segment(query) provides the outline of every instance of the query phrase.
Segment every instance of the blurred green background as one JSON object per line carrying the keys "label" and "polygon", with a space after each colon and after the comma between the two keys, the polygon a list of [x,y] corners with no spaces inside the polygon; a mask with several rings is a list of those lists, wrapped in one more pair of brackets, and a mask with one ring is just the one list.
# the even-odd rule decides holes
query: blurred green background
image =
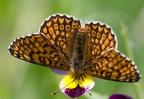
{"label": "blurred green background", "polygon": [[[82,22],[89,21],[100,21],[107,24],[112,27],[117,36],[118,42],[118,50],[127,56],[134,60],[139,69],[142,76],[144,75],[144,15],[144,0],[0,0],[0,99],[71,99],[60,92],[52,97],[51,93],[59,89],[59,83],[63,76],[58,75],[52,72],[49,68],[43,67],[20,60],[13,57],[8,53],[8,47],[13,40],[18,37],[21,36],[36,32],[38,31],[41,24],[46,18],[53,14],[57,13],[61,13],[70,15],[75,16],[76,19],[81,19]],[[144,81],[142,78],[140,82],[135,84],[131,83],[123,83],[104,80],[99,79],[95,78],[96,85],[91,91],[94,96],[92,97],[87,93],[78,99],[105,99],[112,94],[116,93],[120,93],[127,94],[131,96],[135,99],[143,99],[144,95]]]}

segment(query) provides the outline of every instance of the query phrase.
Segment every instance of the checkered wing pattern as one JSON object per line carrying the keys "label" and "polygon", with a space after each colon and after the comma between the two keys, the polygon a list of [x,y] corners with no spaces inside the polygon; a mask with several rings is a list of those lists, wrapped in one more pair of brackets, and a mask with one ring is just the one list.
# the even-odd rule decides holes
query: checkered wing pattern
{"label": "checkered wing pattern", "polygon": [[44,21],[44,22],[40,29],[40,33],[42,33],[48,38],[52,45],[54,45],[59,53],[61,53],[61,57],[65,58],[63,59],[68,59],[69,61],[69,59],[72,55],[73,48],[74,44],[74,41],[73,41],[75,37],[74,37],[78,31],[78,28],[82,27],[80,25],[80,21],[75,20],[71,17],[66,16],[66,15],[61,16],[59,15],[55,15],[57,16],[53,16],[48,19],[49,20]]}
{"label": "checkered wing pattern", "polygon": [[99,58],[102,55],[108,50],[112,48],[116,48],[117,47],[116,42],[117,44],[116,39],[115,35],[112,32],[111,28],[109,28],[105,25],[106,24],[102,25],[99,23],[89,23],[91,24],[87,24],[86,23],[85,28],[89,36],[89,45],[88,43],[89,47],[89,57],[90,59],[88,60],[92,60],[96,59],[95,60]]}
{"label": "checkered wing pattern", "polygon": [[87,68],[86,73],[93,76],[100,78],[111,80],[123,82],[136,82],[140,79],[140,75],[137,69],[137,68],[133,62],[123,55],[117,51],[113,49],[111,49],[98,59],[89,66],[89,68]]}
{"label": "checkered wing pattern", "polygon": [[71,54],[72,50],[71,49],[73,45],[72,40],[74,33],[76,33],[76,32],[80,26],[80,22],[76,20],[75,21],[72,17],[68,17],[64,15],[61,15],[63,16],[57,14],[57,15],[52,16],[50,17],[46,20],[44,22],[41,26],[40,30],[38,31],[41,33],[33,34],[28,36],[24,36],[17,39],[11,44],[9,48],[9,52],[14,56],[23,60],[34,63],[39,64],[45,66],[47,66],[51,68],[63,70],[68,70],[70,69],[69,64],[69,58]]}
{"label": "checkered wing pattern", "polygon": [[116,50],[117,45],[116,44],[116,40],[115,36],[112,32],[112,30],[105,25],[100,25],[99,23],[93,24],[95,23],[89,23],[91,24],[86,24],[86,30],[88,31],[89,35],[89,60],[91,60],[86,67],[86,73],[89,75],[94,76],[100,78],[117,81],[126,82],[137,82],[140,78],[139,72],[138,71],[134,63]]}
{"label": "checkered wing pattern", "polygon": [[65,70],[69,70],[69,66],[64,63],[66,62],[62,60],[59,54],[53,45],[51,45],[51,42],[44,36],[46,35],[40,34],[33,34],[31,35],[18,38],[14,41],[13,42],[10,46],[9,49],[9,51],[13,56],[26,61],[41,65],[53,68]]}
{"label": "checkered wing pattern", "polygon": [[[72,60],[73,57],[79,56],[82,62],[84,62],[84,66],[78,67],[74,67],[78,69],[79,70],[73,69],[76,71],[81,71],[91,76],[111,80],[125,82],[136,82],[140,79],[140,75],[134,63],[119,52],[116,50],[117,46],[116,42],[117,44],[116,38],[112,31],[108,26],[104,24],[102,25],[99,23],[94,23],[92,22],[88,24],[87,25],[86,23],[84,28],[80,26],[80,21],[68,16],[64,15],[60,15],[56,14],[56,15],[50,17],[46,20],[43,23],[40,28],[39,33],[35,33],[28,36],[24,36],[16,39],[12,43],[9,48],[9,52],[14,56],[20,59],[37,64],[49,67],[53,69],[69,71],[70,70],[74,70],[71,68],[74,68],[71,63],[73,63],[70,61],[78,61],[76,60]],[[82,43],[83,44],[87,45],[83,48],[84,47],[79,47],[81,52],[87,52],[85,53],[80,53],[83,55],[78,55],[74,56],[75,54],[75,50],[77,49],[73,49],[77,46],[82,46]],[[77,38],[83,34],[83,38],[86,38],[86,41],[80,41],[80,39],[76,39],[77,36]],[[81,64],[79,61],[78,66]],[[80,57],[85,57],[85,59],[84,59]]]}

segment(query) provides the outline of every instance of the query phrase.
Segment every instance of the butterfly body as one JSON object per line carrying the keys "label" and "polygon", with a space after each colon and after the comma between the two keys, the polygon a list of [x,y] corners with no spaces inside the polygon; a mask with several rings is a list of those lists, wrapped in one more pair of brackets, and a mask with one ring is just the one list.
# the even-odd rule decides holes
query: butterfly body
{"label": "butterfly body", "polygon": [[78,32],[75,37],[75,40],[73,48],[72,57],[70,59],[71,64],[71,68],[72,68],[74,72],[79,74],[84,73],[84,70],[87,62],[86,58],[87,60],[87,45],[88,47],[87,40],[88,42],[87,36],[85,32]]}

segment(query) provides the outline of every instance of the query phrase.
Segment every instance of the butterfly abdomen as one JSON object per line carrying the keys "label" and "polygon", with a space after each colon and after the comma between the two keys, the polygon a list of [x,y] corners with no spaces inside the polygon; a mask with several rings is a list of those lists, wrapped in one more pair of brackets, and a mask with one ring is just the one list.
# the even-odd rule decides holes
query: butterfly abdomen
{"label": "butterfly abdomen", "polygon": [[84,67],[86,63],[86,54],[85,56],[87,49],[86,51],[87,47],[86,49],[87,45],[87,36],[85,32],[78,32],[75,37],[75,39],[73,49],[73,56],[71,57],[72,69],[75,71],[73,72],[80,73],[80,72],[83,73],[84,71]]}

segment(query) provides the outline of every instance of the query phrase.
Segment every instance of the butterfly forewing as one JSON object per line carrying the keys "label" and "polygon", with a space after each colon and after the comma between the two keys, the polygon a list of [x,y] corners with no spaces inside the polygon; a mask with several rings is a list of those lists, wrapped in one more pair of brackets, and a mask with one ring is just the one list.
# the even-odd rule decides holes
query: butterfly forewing
{"label": "butterfly forewing", "polygon": [[91,24],[86,24],[85,26],[87,33],[88,31],[90,43],[88,44],[89,46],[89,51],[90,49],[89,54],[92,56],[89,56],[93,62],[93,59],[96,59],[102,55],[108,50],[112,48],[116,48],[117,44],[116,46],[116,38],[114,34],[112,32],[111,28],[109,28],[105,25],[101,25],[100,23],[89,23]]}
{"label": "butterfly forewing", "polygon": [[10,45],[9,52],[14,56],[20,59],[30,62],[41,65],[53,68],[65,70],[69,70],[69,67],[66,63],[65,65],[65,61],[61,60],[60,56],[58,52],[56,50],[51,44],[46,37],[42,34],[31,34],[33,35],[22,37],[21,37],[17,39]]}
{"label": "butterfly forewing", "polygon": [[140,76],[138,71],[134,63],[123,55],[114,49],[112,49],[108,51],[96,61],[92,64],[90,65],[92,66],[88,66],[90,67],[86,69],[86,73],[88,73],[90,75],[100,78],[111,80],[125,82],[137,82],[140,78]]}
{"label": "butterfly forewing", "polygon": [[63,59],[68,59],[72,53],[73,48],[74,44],[74,40],[73,42],[74,38],[76,32],[77,33],[79,27],[80,29],[80,21],[75,20],[71,17],[68,17],[64,15],[63,16],[57,15],[56,15],[51,17],[47,20],[45,20],[40,29],[40,33],[43,33],[47,38],[56,48],[59,53],[61,53],[61,57],[65,58]]}

